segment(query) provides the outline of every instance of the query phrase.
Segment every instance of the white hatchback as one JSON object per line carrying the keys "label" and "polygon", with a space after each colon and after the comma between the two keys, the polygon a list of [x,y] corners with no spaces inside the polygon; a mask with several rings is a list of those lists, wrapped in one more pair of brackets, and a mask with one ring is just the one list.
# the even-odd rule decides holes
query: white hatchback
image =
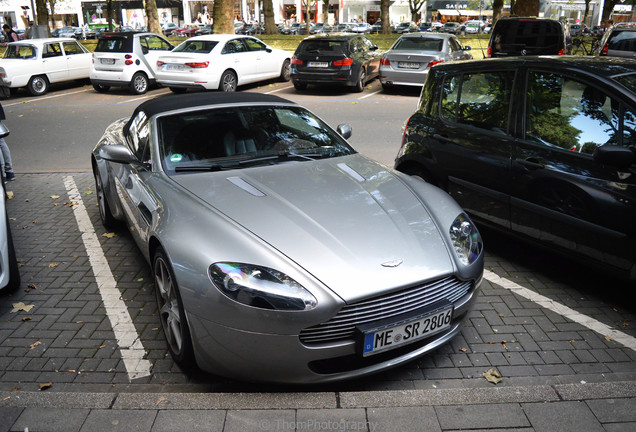
{"label": "white hatchback", "polygon": [[182,92],[189,88],[227,91],[235,91],[237,86],[270,79],[279,78],[284,81],[289,81],[291,52],[270,47],[258,39],[250,36],[221,34],[214,34],[193,37],[180,44],[171,53],[159,57],[157,61],[157,83],[168,87],[175,93]]}
{"label": "white hatchback", "polygon": [[173,47],[164,37],[154,33],[126,32],[115,32],[111,33],[105,33],[99,37],[97,45],[93,54],[93,66],[90,71],[90,78],[94,88],[99,92],[109,91],[110,86],[127,87],[135,94],[144,94],[155,80],[155,74],[156,62],[158,57],[171,51]]}
{"label": "white hatchback", "polygon": [[9,43],[0,62],[0,85],[12,89],[25,87],[34,96],[45,94],[49,88],[50,84],[73,80],[88,79],[91,66],[91,53],[73,38],[45,38],[43,39],[32,39]]}

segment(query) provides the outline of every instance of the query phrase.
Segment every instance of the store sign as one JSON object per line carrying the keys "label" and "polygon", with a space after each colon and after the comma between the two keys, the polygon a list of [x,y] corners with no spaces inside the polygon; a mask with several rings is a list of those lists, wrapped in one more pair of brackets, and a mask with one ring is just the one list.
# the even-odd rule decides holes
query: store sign
{"label": "store sign", "polygon": [[461,10],[464,9],[464,10],[468,8],[468,5],[464,4],[446,4],[444,8],[447,9]]}

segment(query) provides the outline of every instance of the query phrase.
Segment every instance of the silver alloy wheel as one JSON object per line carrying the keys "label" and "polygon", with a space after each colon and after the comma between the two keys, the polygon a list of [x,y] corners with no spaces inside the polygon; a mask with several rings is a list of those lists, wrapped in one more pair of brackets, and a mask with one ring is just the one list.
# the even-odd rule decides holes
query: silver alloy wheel
{"label": "silver alloy wheel", "polygon": [[48,82],[44,76],[35,76],[30,79],[28,84],[28,88],[29,92],[33,95],[42,95],[46,93],[48,89]]}
{"label": "silver alloy wheel", "polygon": [[133,76],[131,84],[132,84],[132,90],[137,94],[145,94],[148,89],[148,80],[144,73],[138,72]]}
{"label": "silver alloy wheel", "polygon": [[227,72],[224,72],[221,78],[221,90],[225,92],[234,92],[236,89],[236,77],[234,73],[230,71],[225,71]]}
{"label": "silver alloy wheel", "polygon": [[179,300],[175,284],[172,278],[168,265],[163,256],[156,257],[154,268],[154,278],[157,291],[157,295],[160,319],[165,335],[167,341],[173,353],[181,353],[183,345],[183,331],[182,326],[185,325],[183,318],[180,313]]}
{"label": "silver alloy wheel", "polygon": [[280,77],[282,81],[286,82],[290,81],[291,77],[291,69],[290,60],[286,59],[283,63],[281,73],[281,77]]}

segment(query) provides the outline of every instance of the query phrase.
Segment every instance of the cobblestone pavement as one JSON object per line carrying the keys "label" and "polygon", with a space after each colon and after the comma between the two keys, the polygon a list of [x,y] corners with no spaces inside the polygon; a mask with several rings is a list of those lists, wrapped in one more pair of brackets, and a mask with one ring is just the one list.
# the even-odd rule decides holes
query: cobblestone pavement
{"label": "cobblestone pavement", "polygon": [[[200,372],[185,373],[170,359],[158,321],[150,269],[125,231],[109,234],[100,224],[92,174],[25,174],[7,185],[13,196],[7,205],[22,276],[22,287],[13,293],[0,293],[0,420],[0,430],[23,430],[31,424],[47,425],[32,430],[134,430],[175,430],[173,425],[186,425],[183,430],[236,430],[322,430],[321,425],[339,426],[335,430],[450,430],[499,428],[521,430],[636,430],[636,351],[632,341],[636,335],[634,287],[486,232],[487,273],[478,302],[461,334],[449,344],[409,365],[362,380],[309,388],[256,385],[234,382]],[[152,367],[150,375],[130,381],[104,308],[63,179],[72,175]],[[504,378],[496,387],[482,376],[492,368]],[[540,296],[558,307],[551,309],[511,285]],[[588,320],[612,328],[615,333],[594,331]],[[578,321],[563,311],[566,307],[585,318]]]}

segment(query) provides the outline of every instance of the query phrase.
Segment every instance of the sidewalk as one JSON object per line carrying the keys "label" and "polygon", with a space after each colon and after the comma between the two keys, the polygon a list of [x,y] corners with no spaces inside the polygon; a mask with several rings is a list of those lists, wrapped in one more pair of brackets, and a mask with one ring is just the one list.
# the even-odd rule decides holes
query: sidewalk
{"label": "sidewalk", "polygon": [[616,382],[610,383],[568,384],[549,386],[507,387],[358,392],[278,393],[80,393],[58,392],[0,392],[0,432],[11,431],[96,431],[224,431],[384,431],[397,432],[481,430],[502,430],[578,432],[608,431],[613,432],[636,430],[636,382]]}

